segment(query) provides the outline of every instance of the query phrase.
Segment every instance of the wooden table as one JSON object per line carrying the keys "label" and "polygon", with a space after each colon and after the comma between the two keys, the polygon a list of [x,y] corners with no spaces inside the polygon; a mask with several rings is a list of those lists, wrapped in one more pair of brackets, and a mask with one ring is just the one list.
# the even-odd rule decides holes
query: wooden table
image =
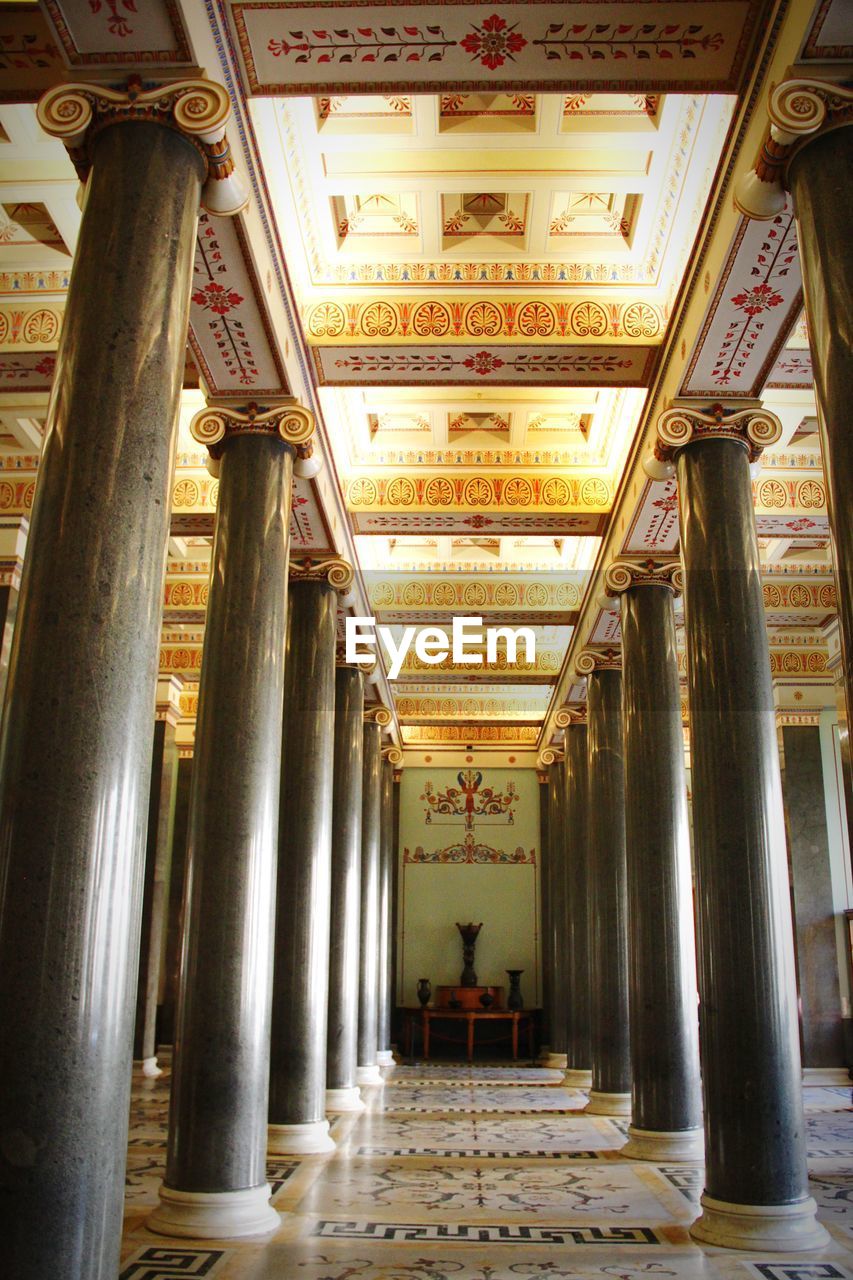
{"label": "wooden table", "polygon": [[466,1042],[468,1063],[473,1061],[476,1023],[483,1021],[511,1022],[512,1052],[513,1061],[518,1059],[518,1044],[520,1023],[525,1020],[527,1024],[529,1057],[533,1057],[534,1043],[534,1020],[532,1011],[488,1010],[460,1010],[436,1008],[406,1009],[407,1029],[407,1056],[411,1057],[413,1048],[412,1041],[413,1024],[420,1015],[422,1031],[424,1060],[430,1060],[431,1023],[436,1020],[462,1021],[466,1023]]}

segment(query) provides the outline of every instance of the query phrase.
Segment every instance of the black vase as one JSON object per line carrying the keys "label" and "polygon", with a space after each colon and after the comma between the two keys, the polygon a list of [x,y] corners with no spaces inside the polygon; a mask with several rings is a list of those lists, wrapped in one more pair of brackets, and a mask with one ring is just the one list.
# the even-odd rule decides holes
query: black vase
{"label": "black vase", "polygon": [[520,988],[520,978],[524,971],[522,970],[507,970],[506,972],[510,982],[510,988],[507,1000],[507,1008],[512,1011],[521,1011],[524,1007],[524,1003]]}
{"label": "black vase", "polygon": [[431,985],[429,979],[425,978],[420,978],[417,983],[417,997],[419,1002],[422,1007],[426,1007],[431,997]]}

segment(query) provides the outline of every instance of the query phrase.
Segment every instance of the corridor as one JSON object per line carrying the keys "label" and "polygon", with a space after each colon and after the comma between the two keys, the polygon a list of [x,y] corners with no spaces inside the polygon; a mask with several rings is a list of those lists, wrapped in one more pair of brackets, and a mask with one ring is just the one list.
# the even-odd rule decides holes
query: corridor
{"label": "corridor", "polygon": [[165,1162],[169,1073],[154,1082],[135,1076],[132,1102],[121,1280],[168,1280],[181,1276],[229,1280],[492,1280],[672,1277],[783,1280],[853,1280],[853,1111],[850,1088],[811,1087],[804,1089],[811,1191],[833,1242],[825,1252],[786,1257],[699,1248],[686,1232],[697,1212],[703,1177],[700,1165],[634,1162],[620,1157],[628,1121],[581,1115],[585,1094],[562,1086],[562,1073],[533,1067],[413,1065],[386,1070],[384,1087],[363,1090],[369,1103],[366,1113],[337,1117],[331,1129],[339,1147],[331,1157],[275,1158],[267,1163],[274,1205],[283,1215],[280,1232],[265,1241],[192,1243],[155,1237],[144,1224],[155,1205]]}

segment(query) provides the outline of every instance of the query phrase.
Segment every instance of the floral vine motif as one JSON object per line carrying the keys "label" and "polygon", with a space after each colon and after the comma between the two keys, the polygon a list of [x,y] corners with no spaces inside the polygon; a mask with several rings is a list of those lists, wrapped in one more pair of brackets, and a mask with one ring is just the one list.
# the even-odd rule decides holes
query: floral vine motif
{"label": "floral vine motif", "polygon": [[508,60],[514,61],[516,55],[528,44],[527,40],[516,30],[518,23],[508,26],[507,21],[494,14],[484,20],[480,26],[474,24],[473,31],[467,34],[460,43],[462,48],[471,56],[472,61],[480,60],[481,64],[494,71]]}
{"label": "floral vine motif", "polygon": [[622,60],[632,57],[639,60],[649,60],[654,56],[667,61],[676,58],[695,59],[698,52],[718,51],[725,41],[722,32],[701,34],[702,25],[661,24],[643,24],[638,26],[628,23],[591,24],[551,23],[546,36],[533,41],[534,45],[543,48],[547,60],[581,60],[586,57],[595,60],[611,59]]}
{"label": "floral vine motif", "polygon": [[466,367],[472,369],[482,376],[490,373],[497,369],[503,367],[504,361],[499,357],[485,351],[481,351],[472,356],[467,357],[463,362]]}
{"label": "floral vine motif", "polygon": [[502,368],[521,374],[539,373],[559,375],[573,373],[599,374],[630,370],[633,365],[633,360],[606,353],[588,354],[567,352],[545,355],[537,353],[520,353],[507,361],[487,351],[482,351],[460,360],[450,353],[371,353],[367,355],[353,355],[335,359],[335,368],[366,374],[393,373],[429,373],[449,376],[457,369],[466,368],[484,376]]}
{"label": "floral vine motif", "polygon": [[133,33],[133,29],[120,9],[124,9],[128,13],[137,14],[136,0],[89,0],[89,8],[95,16],[103,10],[108,10],[107,22],[109,33],[124,39]]}
{"label": "floral vine motif", "polygon": [[728,326],[716,359],[712,376],[716,384],[726,386],[742,376],[764,327],[766,314],[786,301],[778,285],[789,273],[798,256],[798,249],[793,212],[786,212],[775,217],[767,232],[751,270],[751,275],[760,277],[758,282],[746,286],[728,300],[741,313],[733,317]]}
{"label": "floral vine motif", "polygon": [[214,278],[225,273],[227,269],[216,232],[205,214],[199,220],[196,257],[194,269],[197,286],[192,295],[192,302],[213,317],[207,322],[228,375],[236,375],[242,386],[253,386],[259,378],[256,360],[245,332],[243,321],[230,313],[240,306],[244,300],[240,294]]}
{"label": "floral vine motif", "polygon": [[447,50],[458,43],[454,40],[447,40],[441,26],[429,25],[422,28],[418,26],[342,29],[314,29],[306,33],[302,31],[287,31],[288,39],[270,39],[267,48],[274,57],[295,55],[296,64],[308,64],[316,54],[317,63],[393,63],[402,60],[406,62],[441,61]]}

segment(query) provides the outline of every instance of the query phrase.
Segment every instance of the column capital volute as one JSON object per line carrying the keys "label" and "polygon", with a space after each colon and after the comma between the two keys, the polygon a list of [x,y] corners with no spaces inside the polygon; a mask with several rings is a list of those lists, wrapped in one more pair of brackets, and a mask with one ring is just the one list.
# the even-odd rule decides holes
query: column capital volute
{"label": "column capital volute", "polygon": [[389,709],[381,705],[372,705],[365,708],[363,713],[364,723],[368,724],[374,723],[385,729],[392,723],[392,715]]}
{"label": "column capital volute", "polygon": [[787,172],[789,164],[794,155],[816,136],[853,122],[853,91],[840,84],[808,78],[793,78],[782,81],[771,90],[768,103],[769,128],[754,168],[742,175],[735,185],[733,198],[736,209],[748,219],[769,220],[782,213],[786,205]]}
{"label": "column capital volute", "polygon": [[[241,407],[212,402],[193,416],[190,423],[190,431],[194,440],[207,447],[210,457],[209,469],[215,474],[225,445],[228,440],[237,436],[278,437],[293,449],[296,455],[294,474],[305,474],[305,469],[300,469],[300,460],[311,461],[315,424],[314,415],[291,396],[262,405],[252,401]],[[316,474],[317,467],[309,465],[308,474]]]}
{"label": "column capital volute", "polygon": [[403,760],[403,752],[398,746],[394,745],[383,746],[381,752],[383,761],[388,762],[393,768],[397,769],[402,766]]}
{"label": "column capital volute", "polygon": [[202,192],[202,207],[212,215],[234,216],[247,206],[249,197],[234,167],[225,131],[232,110],[228,91],[217,82],[201,78],[181,80],[144,89],[139,75],[129,77],[122,90],[95,83],[73,82],[54,86],[41,96],[37,109],[37,119],[44,130],[64,143],[80,179],[85,183],[92,165],[92,142],[102,130],[114,124],[132,122],[158,123],[181,134],[196,148],[205,164],[206,176]]}
{"label": "column capital volute", "polygon": [[564,753],[557,748],[552,746],[547,746],[540,752],[537,763],[538,768],[546,768],[554,764],[558,764],[564,762],[565,758]]}
{"label": "column capital volute", "polygon": [[613,562],[605,572],[605,583],[608,594],[614,597],[617,605],[622,594],[635,587],[662,587],[671,591],[673,595],[680,595],[683,589],[683,573],[680,563],[675,560],[656,560],[651,558],[642,561],[620,560]]}
{"label": "column capital volute", "polygon": [[622,670],[622,658],[620,650],[613,648],[596,649],[592,648],[584,648],[576,658],[574,664],[576,674],[580,676],[588,676],[599,671],[612,670]]}
{"label": "column capital volute", "polygon": [[325,582],[342,596],[342,605],[348,604],[355,578],[353,566],[343,559],[336,557],[315,558],[307,557],[296,560],[290,559],[288,570],[290,583],[307,582]]}
{"label": "column capital volute", "polygon": [[644,469],[652,480],[665,480],[674,474],[674,462],[679,451],[691,443],[707,440],[735,440],[746,448],[750,462],[756,461],[764,448],[776,442],[781,437],[782,425],[777,416],[764,408],[757,401],[747,407],[731,409],[717,403],[705,409],[690,405],[673,405],[662,413],[657,421],[657,436],[653,457],[644,460]]}
{"label": "column capital volute", "polygon": [[357,662],[348,661],[346,655],[346,646],[343,639],[337,639],[335,653],[335,664],[338,669],[345,668],[360,672],[363,676],[367,684],[378,670],[378,659],[375,655],[371,660],[366,658]]}
{"label": "column capital volute", "polygon": [[554,718],[555,727],[566,729],[573,725],[587,724],[587,710],[585,706],[581,705],[565,705],[556,711]]}

